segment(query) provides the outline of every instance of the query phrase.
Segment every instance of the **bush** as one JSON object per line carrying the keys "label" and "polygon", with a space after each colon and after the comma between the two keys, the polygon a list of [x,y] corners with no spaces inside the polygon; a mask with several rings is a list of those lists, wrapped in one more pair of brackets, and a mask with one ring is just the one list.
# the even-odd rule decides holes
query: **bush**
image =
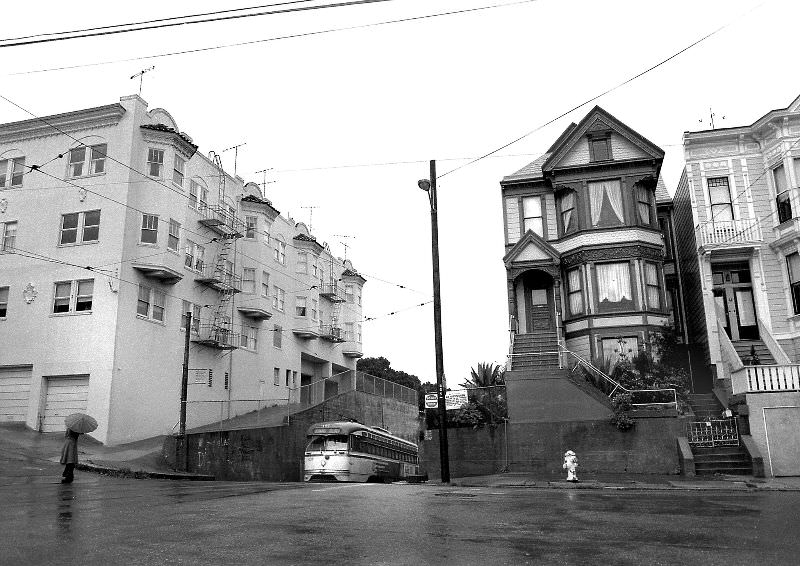
{"label": "bush", "polygon": [[612,399],[612,404],[614,412],[611,418],[610,422],[616,426],[619,430],[624,431],[629,430],[635,426],[635,421],[628,415],[632,407],[632,398],[630,393],[618,393]]}

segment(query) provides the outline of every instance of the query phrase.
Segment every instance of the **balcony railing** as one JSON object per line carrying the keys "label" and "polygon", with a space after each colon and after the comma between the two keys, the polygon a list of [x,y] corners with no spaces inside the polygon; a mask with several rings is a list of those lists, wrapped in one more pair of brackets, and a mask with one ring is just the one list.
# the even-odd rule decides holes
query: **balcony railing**
{"label": "balcony railing", "polygon": [[199,272],[195,277],[195,281],[202,283],[222,292],[236,293],[241,291],[242,284],[242,280],[240,276],[228,270],[223,269],[211,264],[199,264]]}
{"label": "balcony railing", "polygon": [[342,328],[337,326],[329,325],[322,325],[320,328],[320,337],[325,340],[333,342],[342,342],[345,340],[344,336],[344,332]]}
{"label": "balcony railing", "polygon": [[239,344],[239,334],[231,331],[229,325],[224,324],[206,323],[201,322],[198,326],[196,334],[193,331],[190,341],[216,349],[229,350],[238,348]]}
{"label": "balcony railing", "polygon": [[200,210],[202,216],[198,222],[222,235],[235,238],[241,237],[245,234],[246,228],[245,224],[238,218],[234,212],[223,206],[210,206]]}
{"label": "balcony railing", "polygon": [[344,302],[343,290],[336,282],[329,283],[321,285],[319,296],[327,299],[332,302]]}
{"label": "balcony railing", "polygon": [[777,392],[800,391],[800,365],[794,364],[787,364],[783,365],[763,365],[745,366],[738,370],[731,373],[731,385],[734,394],[744,393]]}
{"label": "balcony railing", "polygon": [[696,239],[699,251],[723,247],[736,247],[744,245],[751,245],[761,242],[763,238],[759,221],[752,219],[739,220],[713,221],[699,224],[696,229]]}

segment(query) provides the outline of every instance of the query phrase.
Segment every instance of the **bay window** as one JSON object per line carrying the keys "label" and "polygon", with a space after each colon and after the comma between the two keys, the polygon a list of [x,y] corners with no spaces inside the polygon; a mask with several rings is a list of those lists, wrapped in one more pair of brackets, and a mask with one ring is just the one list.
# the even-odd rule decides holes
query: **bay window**
{"label": "bay window", "polygon": [[591,220],[593,227],[604,227],[617,226],[624,223],[624,217],[621,184],[620,180],[607,180],[609,181],[589,182],[588,185],[590,202]]}
{"label": "bay window", "polygon": [[567,271],[567,288],[569,309],[570,315],[578,315],[584,312],[581,276],[580,267]]}
{"label": "bay window", "polygon": [[569,190],[562,193],[559,198],[559,204],[561,221],[563,234],[567,234],[577,229],[578,225],[577,216],[575,213],[576,203],[576,194],[574,190]]}
{"label": "bay window", "polygon": [[645,262],[644,266],[647,308],[651,310],[660,310],[661,306],[661,288],[659,275],[657,265],[649,262]]}
{"label": "bay window", "polygon": [[530,230],[542,237],[544,236],[543,222],[542,205],[541,197],[536,196],[530,197],[523,197],[522,201],[523,207],[523,234]]}
{"label": "bay window", "polygon": [[637,202],[637,211],[640,224],[647,226],[652,225],[652,191],[643,185],[640,184],[635,185],[635,190]]}
{"label": "bay window", "polygon": [[633,297],[631,288],[630,267],[628,262],[618,262],[612,263],[596,264],[598,304],[601,310],[613,310],[633,306]]}
{"label": "bay window", "polygon": [[792,299],[793,313],[796,314],[800,314],[800,254],[794,252],[786,256],[787,265],[790,287],[790,291]]}
{"label": "bay window", "polygon": [[792,219],[792,212],[790,198],[790,193],[784,166],[782,164],[772,170],[776,193],[776,201],[779,223]]}

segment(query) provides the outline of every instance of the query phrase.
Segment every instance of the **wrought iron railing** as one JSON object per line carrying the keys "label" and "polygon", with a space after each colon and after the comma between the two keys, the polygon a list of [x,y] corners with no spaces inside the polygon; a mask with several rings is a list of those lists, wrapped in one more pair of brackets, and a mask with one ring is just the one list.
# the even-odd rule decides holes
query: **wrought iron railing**
{"label": "wrought iron railing", "polygon": [[719,446],[739,446],[739,436],[737,424],[735,418],[727,418],[725,419],[713,419],[701,420],[687,423],[687,437],[690,444],[696,446],[710,447]]}

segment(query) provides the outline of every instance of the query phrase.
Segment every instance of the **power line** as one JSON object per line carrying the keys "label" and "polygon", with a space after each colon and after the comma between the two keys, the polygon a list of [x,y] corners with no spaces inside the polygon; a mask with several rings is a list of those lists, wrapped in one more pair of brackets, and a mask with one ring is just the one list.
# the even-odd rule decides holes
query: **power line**
{"label": "power line", "polygon": [[[348,1],[330,4],[311,6],[305,6],[247,14],[242,14],[223,16],[198,20],[156,24],[133,28],[119,29],[108,29],[75,35],[67,37],[53,37],[18,41],[11,43],[0,44],[0,48],[14,47],[68,40],[120,34],[139,31],[168,28],[178,26],[245,18],[258,16],[275,15],[297,12],[302,12],[332,8],[338,8],[366,4],[390,2],[395,0],[348,0]],[[292,4],[296,2],[287,2],[275,5]]]}
{"label": "power line", "polygon": [[515,2],[500,4],[495,4],[478,7],[396,19],[344,27],[292,34],[255,40],[164,53],[144,56],[98,62],[9,73],[7,76],[13,76],[75,69],[159,58],[197,53],[269,42],[313,36],[345,31],[364,29],[385,25],[423,20],[433,18],[474,12],[536,2],[539,0],[519,0]]}
{"label": "power line", "polygon": [[728,27],[735,21],[766,4],[770,0],[767,0],[736,17],[702,37],[657,63],[631,77],[575,106],[551,119],[530,131],[499,147],[481,156],[441,174],[437,177],[440,179],[452,173],[474,164],[524,139],[578,109],[583,107],[647,74],[722,31]]}

